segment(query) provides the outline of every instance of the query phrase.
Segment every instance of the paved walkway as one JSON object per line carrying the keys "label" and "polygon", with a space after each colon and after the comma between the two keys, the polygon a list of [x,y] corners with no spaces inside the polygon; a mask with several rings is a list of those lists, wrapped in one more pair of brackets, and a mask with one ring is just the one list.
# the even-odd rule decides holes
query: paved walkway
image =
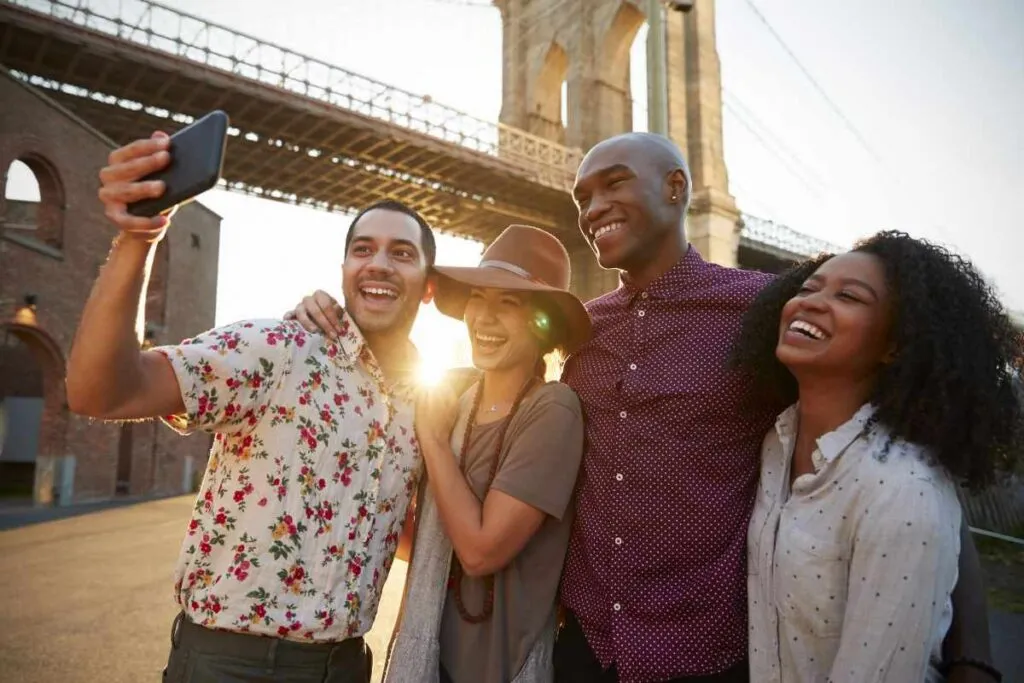
{"label": "paved walkway", "polygon": [[[157,680],[166,660],[170,624],[176,612],[171,593],[171,575],[193,499],[185,496],[131,505],[121,501],[78,508],[59,508],[39,511],[0,509],[0,546],[0,603],[9,616],[0,632],[0,669],[2,680],[23,683],[135,683]],[[992,613],[992,637],[995,657],[1007,682],[1024,683],[1024,614]],[[386,647],[398,609],[406,565],[397,561],[388,580],[376,623],[367,638],[375,653],[375,681],[379,680]]]}
{"label": "paved walkway", "polygon": [[[130,505],[113,505],[92,514],[76,514],[57,520],[0,532],[0,601],[7,616],[0,634],[0,680],[21,683],[140,683],[158,680],[166,660],[170,625],[177,610],[172,597],[172,573],[193,499],[188,496]],[[406,563],[396,562],[389,578],[375,626],[367,638],[375,654],[375,680],[379,679],[388,638],[397,615]],[[27,515],[26,521],[38,521],[38,515]]]}

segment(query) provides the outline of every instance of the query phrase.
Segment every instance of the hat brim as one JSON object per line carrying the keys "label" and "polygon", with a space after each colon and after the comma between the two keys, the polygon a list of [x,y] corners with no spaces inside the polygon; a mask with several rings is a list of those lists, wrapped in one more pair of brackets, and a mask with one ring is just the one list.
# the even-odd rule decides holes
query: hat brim
{"label": "hat brim", "polygon": [[439,311],[445,315],[462,321],[472,288],[487,288],[536,293],[542,295],[558,309],[565,321],[564,339],[558,344],[566,356],[570,355],[590,339],[592,330],[590,317],[581,301],[572,293],[545,284],[525,279],[511,272],[496,268],[456,267],[434,267],[437,277],[437,288],[435,292],[435,304]]}

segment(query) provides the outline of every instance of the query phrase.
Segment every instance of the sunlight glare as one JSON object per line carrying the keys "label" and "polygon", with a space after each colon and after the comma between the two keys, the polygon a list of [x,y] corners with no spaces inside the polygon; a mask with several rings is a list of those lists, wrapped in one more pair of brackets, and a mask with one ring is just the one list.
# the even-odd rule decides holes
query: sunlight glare
{"label": "sunlight glare", "polygon": [[412,331],[411,338],[420,356],[420,365],[417,373],[419,382],[426,386],[435,386],[443,379],[446,372],[454,368],[471,366],[472,362],[471,351],[464,324],[459,321],[448,318],[439,313],[433,304],[422,306]]}
{"label": "sunlight glare", "polygon": [[445,373],[449,368],[435,362],[431,362],[429,359],[421,360],[417,375],[417,381],[421,386],[432,387],[438,385],[443,378]]}

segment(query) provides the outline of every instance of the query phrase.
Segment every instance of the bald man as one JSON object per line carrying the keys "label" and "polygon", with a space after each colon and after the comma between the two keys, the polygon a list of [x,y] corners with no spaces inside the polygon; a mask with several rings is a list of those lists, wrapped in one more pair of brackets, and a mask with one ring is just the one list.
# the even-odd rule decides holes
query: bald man
{"label": "bald man", "polygon": [[[690,172],[678,146],[662,136],[632,132],[599,143],[583,158],[572,193],[579,210],[579,228],[604,268],[621,270],[621,287],[587,304],[593,323],[593,339],[568,360],[562,379],[578,392],[587,420],[587,447],[578,481],[576,517],[560,590],[566,619],[555,648],[556,680],[560,683],[644,683],[656,681],[748,682],[747,647],[746,535],[758,479],[761,443],[784,407],[754,396],[746,380],[729,369],[729,355],[744,312],[772,276],[709,264],[687,242],[684,224],[691,196]],[[983,595],[974,572],[961,563],[961,572],[974,576],[973,596]],[[984,628],[984,608],[965,607]]]}

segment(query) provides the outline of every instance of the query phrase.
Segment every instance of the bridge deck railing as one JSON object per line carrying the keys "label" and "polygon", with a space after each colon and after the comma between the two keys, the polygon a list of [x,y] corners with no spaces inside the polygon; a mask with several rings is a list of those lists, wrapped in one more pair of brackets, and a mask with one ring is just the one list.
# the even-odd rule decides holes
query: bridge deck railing
{"label": "bridge deck railing", "polygon": [[840,253],[847,250],[842,247],[801,233],[786,226],[767,219],[761,218],[748,214],[743,214],[742,238],[773,247],[788,253],[804,258],[824,253]]}
{"label": "bridge deck railing", "polygon": [[286,90],[501,159],[535,181],[560,189],[567,189],[581,157],[581,150],[570,148],[504,124],[486,121],[433,101],[429,96],[417,95],[330,64],[320,60],[149,0],[4,0],[9,2],[80,26]]}

